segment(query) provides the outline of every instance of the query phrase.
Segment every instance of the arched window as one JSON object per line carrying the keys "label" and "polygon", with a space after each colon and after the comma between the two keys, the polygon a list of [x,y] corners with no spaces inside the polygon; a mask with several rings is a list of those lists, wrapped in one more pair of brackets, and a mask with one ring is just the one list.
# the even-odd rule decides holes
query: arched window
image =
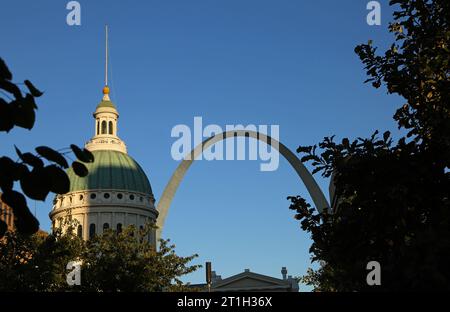
{"label": "arched window", "polygon": [[107,134],[107,125],[106,121],[102,121],[101,126],[102,134]]}
{"label": "arched window", "polygon": [[116,227],[116,230],[119,235],[122,231],[122,224],[120,223],[118,223]]}
{"label": "arched window", "polygon": [[93,238],[95,236],[96,232],[96,227],[94,223],[91,223],[89,229],[89,238]]}
{"label": "arched window", "polygon": [[82,225],[78,225],[77,230],[77,236],[81,238],[82,238]]}
{"label": "arched window", "polygon": [[103,226],[103,232],[104,232],[109,229],[109,223],[104,223]]}
{"label": "arched window", "polygon": [[112,121],[109,121],[109,132],[108,132],[111,136],[113,133],[113,125]]}
{"label": "arched window", "polygon": [[99,135],[100,133],[100,123],[97,119],[96,125],[97,123],[97,128],[96,135]]}

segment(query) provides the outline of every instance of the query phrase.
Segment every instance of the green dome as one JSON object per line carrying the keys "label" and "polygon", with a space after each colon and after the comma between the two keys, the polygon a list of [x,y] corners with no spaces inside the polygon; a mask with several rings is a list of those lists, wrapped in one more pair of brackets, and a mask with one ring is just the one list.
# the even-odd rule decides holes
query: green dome
{"label": "green dome", "polygon": [[70,192],[78,191],[100,189],[115,189],[119,190],[139,192],[147,194],[152,194],[152,190],[150,184],[146,175],[142,169],[136,161],[126,154],[118,151],[110,150],[98,150],[92,152],[95,158],[94,163],[85,163],[90,173],[85,177],[78,177],[70,167],[67,172],[71,183]]}

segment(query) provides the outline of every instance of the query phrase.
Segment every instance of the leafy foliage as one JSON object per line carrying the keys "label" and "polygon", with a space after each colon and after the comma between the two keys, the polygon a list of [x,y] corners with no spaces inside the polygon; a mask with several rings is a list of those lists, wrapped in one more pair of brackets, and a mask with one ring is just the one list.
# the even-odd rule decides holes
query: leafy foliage
{"label": "leafy foliage", "polygon": [[[197,269],[198,265],[188,265],[197,255],[182,257],[175,255],[174,245],[168,245],[169,241],[161,240],[159,251],[146,240],[151,227],[147,226],[132,236],[137,230],[131,226],[119,233],[109,230],[87,242],[72,234],[70,230],[64,234],[59,230],[49,235],[40,232],[30,236],[24,236],[17,232],[7,233],[0,243],[0,291],[90,291],[103,292],[132,291],[136,292],[147,291],[174,291],[185,290],[187,286],[180,281],[180,277]],[[68,271],[65,266],[71,261],[81,261],[81,285],[69,286],[66,281]]]}
{"label": "leafy foliage", "polygon": [[355,50],[365,66],[369,78],[365,82],[371,82],[377,88],[385,84],[389,93],[395,93],[406,99],[406,103],[398,109],[394,116],[400,127],[408,130],[408,137],[412,137],[417,141],[422,141],[421,149],[434,149],[436,153],[436,160],[448,163],[450,156],[449,150],[450,140],[450,124],[449,120],[450,110],[449,100],[450,96],[450,2],[446,0],[391,0],[390,5],[396,5],[397,10],[394,14],[394,22],[389,25],[389,29],[395,38],[395,43],[382,55],[378,55],[371,42],[357,46]]}
{"label": "leafy foliage", "polygon": [[[64,194],[70,190],[70,182],[65,170],[70,166],[64,156],[70,152],[58,151],[46,146],[36,147],[36,154],[28,152],[22,153],[16,145],[15,150],[19,160],[15,161],[6,156],[0,157],[0,187],[2,191],[2,200],[12,208],[15,217],[14,222],[16,229],[23,234],[32,234],[37,232],[39,228],[39,223],[29,210],[24,195],[14,189],[14,182],[19,182],[23,193],[31,199],[44,201],[49,193]],[[5,62],[0,57],[0,92],[6,99],[0,97],[0,131],[8,132],[16,126],[30,130],[34,127],[36,105],[35,98],[44,95],[28,80],[23,81],[27,89],[24,96],[18,85],[11,81],[13,77]],[[71,145],[71,149],[79,160],[83,162],[94,162],[94,156],[87,150]],[[87,168],[81,162],[75,161],[72,165],[76,174],[84,177],[88,174]],[[0,219],[0,238],[5,234],[6,224]],[[47,165],[43,160],[48,161]]]}
{"label": "leafy foliage", "polygon": [[[290,209],[294,210],[303,230],[310,232],[313,242],[311,247],[312,259],[322,264],[318,271],[310,270],[303,280],[319,291],[352,291],[450,289],[450,271],[447,266],[450,260],[450,175],[449,171],[450,149],[449,139],[450,129],[449,95],[450,85],[449,63],[450,59],[450,2],[443,0],[392,0],[390,4],[398,6],[389,30],[395,35],[395,42],[383,56],[377,55],[372,43],[358,46],[355,50],[366,67],[370,82],[377,88],[386,84],[388,92],[400,94],[407,102],[393,115],[400,128],[408,129],[407,136],[394,143],[389,132],[385,132],[381,138],[375,133],[368,139],[359,138],[355,140],[344,139],[338,144],[333,137],[327,137],[317,146],[301,147],[296,151],[303,154],[302,161],[311,163],[315,172],[321,172],[324,177],[329,177],[335,189],[332,201],[333,211],[318,213],[301,196],[289,197],[291,204]],[[369,261],[378,261],[381,265],[381,286],[368,286],[366,282],[367,271],[366,266]]]}
{"label": "leafy foliage", "polygon": [[[151,230],[150,226],[136,231],[135,227],[131,226],[118,235],[112,230],[106,231],[102,236],[98,236],[88,242],[86,251],[82,256],[83,261],[82,272],[82,289],[86,291],[161,291],[182,290],[184,286],[179,277],[194,271],[200,266],[188,266],[186,265],[198,255],[186,257],[177,256],[174,251],[175,245],[169,245],[169,241],[161,240],[158,250],[146,240]],[[137,236],[132,234],[137,232]]]}
{"label": "leafy foliage", "polygon": [[51,235],[40,231],[33,235],[23,235],[16,231],[7,233],[0,243],[0,278],[2,282],[0,285],[0,291],[62,291],[67,289],[66,275],[66,266],[69,261],[77,258],[83,247],[83,242],[71,234],[63,235],[58,231]]}

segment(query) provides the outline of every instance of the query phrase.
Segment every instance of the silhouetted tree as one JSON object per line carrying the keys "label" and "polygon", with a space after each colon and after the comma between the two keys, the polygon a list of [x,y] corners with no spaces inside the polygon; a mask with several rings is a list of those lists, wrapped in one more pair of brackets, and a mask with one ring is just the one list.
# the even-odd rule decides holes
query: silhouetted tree
{"label": "silhouetted tree", "polygon": [[[377,88],[385,85],[389,93],[397,93],[406,99],[406,103],[398,109],[394,117],[400,128],[407,129],[407,135],[394,143],[388,131],[380,139],[376,131],[371,138],[354,140],[344,139],[337,144],[332,137],[328,137],[316,146],[299,147],[298,152],[304,154],[302,161],[312,163],[314,170],[331,179],[335,187],[332,212],[317,213],[302,197],[290,197],[292,210],[296,210],[296,218],[300,220],[302,229],[310,233],[313,241],[311,248],[312,260],[322,263],[318,271],[310,270],[303,280],[320,291],[348,291],[450,289],[450,199],[450,176],[449,172],[450,148],[449,140],[450,130],[450,66],[450,2],[446,0],[393,0],[389,3],[396,6],[394,21],[388,28],[395,35],[395,43],[382,55],[378,55],[371,42],[358,46],[355,50],[366,67],[370,82]],[[381,265],[381,286],[368,286],[366,282],[367,271],[366,266],[369,261],[378,261]]]}

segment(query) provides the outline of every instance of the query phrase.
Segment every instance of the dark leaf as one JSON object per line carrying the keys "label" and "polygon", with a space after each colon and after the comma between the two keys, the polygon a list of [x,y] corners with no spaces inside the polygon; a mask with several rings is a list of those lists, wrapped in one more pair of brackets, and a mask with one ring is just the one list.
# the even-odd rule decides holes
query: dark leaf
{"label": "dark leaf", "polygon": [[81,176],[79,177],[84,177],[88,175],[88,171],[87,167],[83,164],[77,161],[75,161],[72,163],[72,167],[76,175]]}
{"label": "dark leaf", "polygon": [[77,158],[79,160],[86,163],[90,163],[94,161],[94,157],[92,153],[86,149],[84,148],[83,150],[77,146],[73,144],[69,145]]}
{"label": "dark leaf", "polygon": [[0,79],[10,80],[12,79],[12,75],[3,59],[1,57],[0,60]]}
{"label": "dark leaf", "polygon": [[32,199],[44,201],[50,191],[51,186],[52,182],[50,177],[45,169],[40,167],[36,167],[29,173],[21,178],[20,183],[21,187],[23,191],[28,197]]}
{"label": "dark leaf", "polygon": [[320,160],[317,156],[313,155],[305,155],[307,156],[303,156],[301,159],[302,162],[306,162],[311,160],[315,160],[319,162],[320,162]]}
{"label": "dark leaf", "polygon": [[36,233],[39,229],[39,223],[35,217],[31,213],[27,205],[25,197],[20,193],[16,191],[8,191],[2,194],[2,200],[13,209],[13,211],[15,218],[14,224],[17,231],[22,234],[26,235],[30,235]]}
{"label": "dark leaf", "polygon": [[16,153],[19,157],[21,159],[22,159],[22,155],[23,155],[21,151],[18,149],[16,145],[14,145]]}
{"label": "dark leaf", "polygon": [[13,185],[15,170],[16,165],[14,161],[13,161],[8,157],[1,157],[0,160],[0,187],[5,191],[13,189]]}
{"label": "dark leaf", "polygon": [[25,98],[22,98],[11,102],[14,124],[20,127],[30,130],[33,128],[35,121],[35,111],[36,105],[33,98],[30,94],[27,94]]}
{"label": "dark leaf", "polygon": [[0,131],[4,131],[9,132],[14,126],[13,114],[11,104],[10,106],[7,102],[0,98]]}
{"label": "dark leaf", "polygon": [[14,224],[17,231],[22,234],[26,235],[30,235],[36,233],[39,229],[39,223],[35,217],[31,213],[27,205],[25,197],[20,193],[16,191],[9,191],[2,194],[2,200],[13,209],[13,212],[15,216]]}
{"label": "dark leaf", "polygon": [[20,233],[24,235],[30,235],[34,234],[39,231],[39,222],[29,211],[29,213],[21,217],[15,219],[14,223],[16,230]]}
{"label": "dark leaf", "polygon": [[20,193],[16,191],[12,190],[11,191],[7,191],[3,193],[2,192],[1,199],[2,201],[13,209],[16,216],[20,216],[25,212],[24,208],[27,208],[27,205],[25,197]]}
{"label": "dark leaf", "polygon": [[40,146],[35,149],[39,155],[40,155],[48,160],[56,163],[62,167],[64,168],[68,168],[69,166],[66,160],[63,155],[62,155],[58,152],[46,146]]}
{"label": "dark leaf", "polygon": [[299,146],[296,151],[298,152],[296,153],[308,153],[312,150],[312,146]]}
{"label": "dark leaf", "polygon": [[20,157],[23,162],[35,168],[39,167],[43,167],[44,165],[43,161],[38,157],[32,154],[33,153],[26,152],[28,153],[23,153],[21,157]]}
{"label": "dark leaf", "polygon": [[51,183],[50,184],[50,191],[55,193],[58,194],[64,194],[70,191],[70,181],[65,171],[63,170],[59,167],[55,165],[50,165],[44,168],[46,170],[47,174],[50,178]]}
{"label": "dark leaf", "polygon": [[20,90],[17,86],[17,85],[7,80],[4,80],[0,79],[0,89],[2,89],[8,92],[9,93],[13,94],[16,99],[20,99],[22,98],[22,94]]}
{"label": "dark leaf", "polygon": [[27,166],[23,164],[19,163],[15,163],[15,170],[13,178],[15,182],[16,181],[17,181],[21,179],[21,178],[29,173],[29,170]]}
{"label": "dark leaf", "polygon": [[312,174],[314,174],[324,169],[326,167],[324,166],[319,166],[315,168],[312,172]]}
{"label": "dark leaf", "polygon": [[29,80],[25,80],[24,82],[27,87],[32,95],[35,97],[39,97],[43,95],[43,92],[39,91]]}
{"label": "dark leaf", "polygon": [[27,93],[25,97],[26,102],[27,100],[28,105],[34,108],[34,109],[38,109],[38,108],[36,104],[34,98],[31,94]]}

